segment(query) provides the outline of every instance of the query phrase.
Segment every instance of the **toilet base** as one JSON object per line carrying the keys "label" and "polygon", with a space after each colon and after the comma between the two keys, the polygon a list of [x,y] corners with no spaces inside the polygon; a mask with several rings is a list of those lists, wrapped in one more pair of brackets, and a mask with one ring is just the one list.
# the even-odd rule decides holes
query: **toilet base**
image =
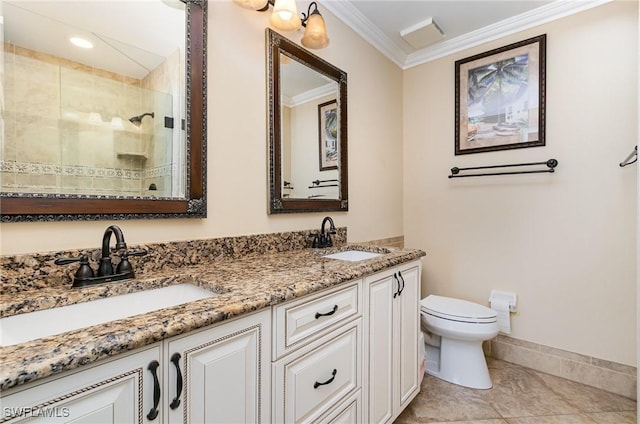
{"label": "toilet base", "polygon": [[[440,347],[427,346],[427,360],[426,373],[435,377],[454,384],[475,389],[490,389],[492,385],[482,347],[482,341],[455,340],[442,337],[440,341]],[[443,362],[440,358],[446,358]]]}

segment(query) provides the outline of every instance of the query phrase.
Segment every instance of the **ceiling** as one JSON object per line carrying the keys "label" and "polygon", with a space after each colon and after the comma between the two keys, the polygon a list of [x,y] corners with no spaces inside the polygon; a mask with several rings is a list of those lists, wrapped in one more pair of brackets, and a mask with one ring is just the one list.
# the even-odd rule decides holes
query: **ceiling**
{"label": "ceiling", "polygon": [[[540,0],[530,1],[508,0],[319,0],[321,13],[323,6],[401,68],[405,69],[523,30],[607,3],[612,0]],[[441,40],[421,48],[414,48],[400,36],[400,32],[430,18],[433,19],[445,35]]]}
{"label": "ceiling", "polygon": [[[124,1],[102,0],[28,0],[3,0],[0,10],[4,24],[4,41],[28,49],[49,54],[138,79],[142,78],[154,69],[175,51],[184,49],[185,31],[184,5],[178,1],[176,6],[171,0],[134,0]],[[83,38],[93,43],[93,49],[80,49],[68,42],[71,36]]]}
{"label": "ceiling", "polygon": [[[175,8],[174,4],[182,4],[177,0],[131,0],[115,2],[111,0],[42,0],[38,1],[4,0],[5,41],[35,50],[47,52],[82,63],[89,62],[100,68],[139,78],[145,75],[173,51],[184,44],[184,11]],[[321,13],[325,8],[401,68],[405,69],[544,23],[606,3],[612,0],[319,0]],[[400,32],[429,18],[433,19],[445,35],[440,41],[422,48],[415,49],[400,36]],[[86,52],[71,49],[67,41],[68,35],[81,35],[93,41],[96,47],[89,58]]]}

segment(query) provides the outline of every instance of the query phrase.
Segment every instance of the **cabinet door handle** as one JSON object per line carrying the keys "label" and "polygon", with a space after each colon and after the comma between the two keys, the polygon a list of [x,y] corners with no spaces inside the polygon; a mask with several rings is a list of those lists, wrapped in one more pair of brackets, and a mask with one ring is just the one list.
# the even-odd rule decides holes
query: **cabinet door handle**
{"label": "cabinet door handle", "polygon": [[170,409],[175,409],[179,407],[181,400],[180,401],[181,394],[183,387],[183,380],[181,372],[179,362],[182,356],[178,353],[174,353],[170,359],[170,360],[174,365],[176,369],[177,377],[176,385],[177,387],[177,392],[176,396],[172,401],[170,405]]}
{"label": "cabinet door handle", "polygon": [[393,276],[394,279],[397,283],[398,289],[394,294],[393,296],[394,300],[401,292],[400,287],[400,282],[398,278],[396,273],[394,273]]}
{"label": "cabinet door handle", "polygon": [[398,271],[398,275],[402,283],[402,287],[399,291],[398,295],[401,295],[405,288],[405,282],[403,276],[401,275],[401,271]]}
{"label": "cabinet door handle", "polygon": [[330,312],[325,313],[321,313],[317,312],[315,315],[315,319],[317,319],[323,316],[329,316],[334,314],[338,309],[338,305],[336,304]]}
{"label": "cabinet door handle", "polygon": [[326,381],[324,382],[314,382],[314,389],[316,389],[320,386],[329,384],[333,382],[337,373],[337,369],[334,369],[332,372],[332,377]]}
{"label": "cabinet door handle", "polygon": [[151,373],[153,377],[154,381],[153,399],[154,405],[147,415],[148,420],[153,421],[158,415],[158,407],[160,400],[160,385],[157,373],[157,369],[159,366],[159,361],[154,360],[148,364],[148,369]]}

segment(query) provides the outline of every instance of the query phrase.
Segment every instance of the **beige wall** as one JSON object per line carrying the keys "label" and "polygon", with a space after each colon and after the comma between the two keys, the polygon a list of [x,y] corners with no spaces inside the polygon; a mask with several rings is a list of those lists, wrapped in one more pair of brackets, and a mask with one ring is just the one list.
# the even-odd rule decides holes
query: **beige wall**
{"label": "beige wall", "polygon": [[[636,366],[637,176],[634,167],[620,168],[617,164],[628,155],[635,144],[638,125],[638,2],[618,1],[410,69],[404,73],[404,217],[406,246],[427,250],[422,285],[423,293],[454,296],[486,304],[491,288],[517,292],[519,313],[512,315],[512,337],[621,363]],[[537,35],[547,33],[547,145],[543,147],[458,156],[454,156],[454,61]],[[448,179],[449,168],[542,161],[555,157],[559,162],[556,174],[548,174]]]}
{"label": "beige wall", "polygon": [[[318,228],[326,213],[267,215],[267,166],[265,30],[269,14],[245,10],[228,1],[209,2],[208,155],[208,219],[198,220],[123,221],[118,224],[123,229],[128,243],[180,240]],[[331,213],[337,226],[348,226],[350,242],[392,237],[402,235],[402,117],[402,71],[359,37],[327,11],[322,10],[330,32],[331,46],[316,53],[348,73],[349,169],[349,213]],[[0,250],[3,255],[25,252],[47,251],[69,248],[97,248],[108,222],[22,223],[0,224],[1,241]],[[302,33],[295,33],[291,37],[298,42]],[[307,9],[307,4],[299,3],[300,11]]]}
{"label": "beige wall", "polygon": [[[422,292],[464,297],[485,304],[491,288],[516,291],[519,296],[519,314],[513,318],[513,337],[635,366],[636,262],[636,174],[633,167],[620,169],[617,164],[637,142],[637,15],[635,2],[617,2],[402,72],[324,9],[332,45],[316,53],[346,71],[349,79],[349,114],[350,212],[331,214],[339,226],[348,226],[350,241],[381,239],[405,234],[405,246],[426,249]],[[208,219],[198,220],[118,221],[130,244],[317,228],[326,213],[267,215],[267,174],[265,36],[268,15],[244,10],[228,2],[209,2]],[[548,33],[547,147],[460,156],[453,156],[453,61],[541,33]],[[97,248],[108,222],[0,224],[0,251],[2,255],[73,248]],[[448,180],[449,167],[544,160],[554,157],[560,161],[557,174]]]}

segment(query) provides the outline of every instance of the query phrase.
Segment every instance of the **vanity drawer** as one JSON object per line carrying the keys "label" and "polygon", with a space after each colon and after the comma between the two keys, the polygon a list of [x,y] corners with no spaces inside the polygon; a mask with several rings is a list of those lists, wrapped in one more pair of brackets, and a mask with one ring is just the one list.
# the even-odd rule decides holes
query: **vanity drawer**
{"label": "vanity drawer", "polygon": [[274,379],[274,422],[301,423],[314,422],[325,413],[359,390],[361,385],[361,318],[350,324],[342,331],[332,333],[315,342],[295,355],[291,355],[284,360],[274,363],[273,375]]}
{"label": "vanity drawer", "polygon": [[337,289],[314,296],[292,301],[278,306],[273,309],[275,327],[273,345],[274,358],[279,358],[284,355],[310,341],[325,334],[361,314],[362,308],[361,281],[355,281]]}
{"label": "vanity drawer", "polygon": [[350,397],[317,421],[317,424],[350,424],[363,422],[362,417],[362,412],[361,391],[359,390],[354,394],[350,396]]}

